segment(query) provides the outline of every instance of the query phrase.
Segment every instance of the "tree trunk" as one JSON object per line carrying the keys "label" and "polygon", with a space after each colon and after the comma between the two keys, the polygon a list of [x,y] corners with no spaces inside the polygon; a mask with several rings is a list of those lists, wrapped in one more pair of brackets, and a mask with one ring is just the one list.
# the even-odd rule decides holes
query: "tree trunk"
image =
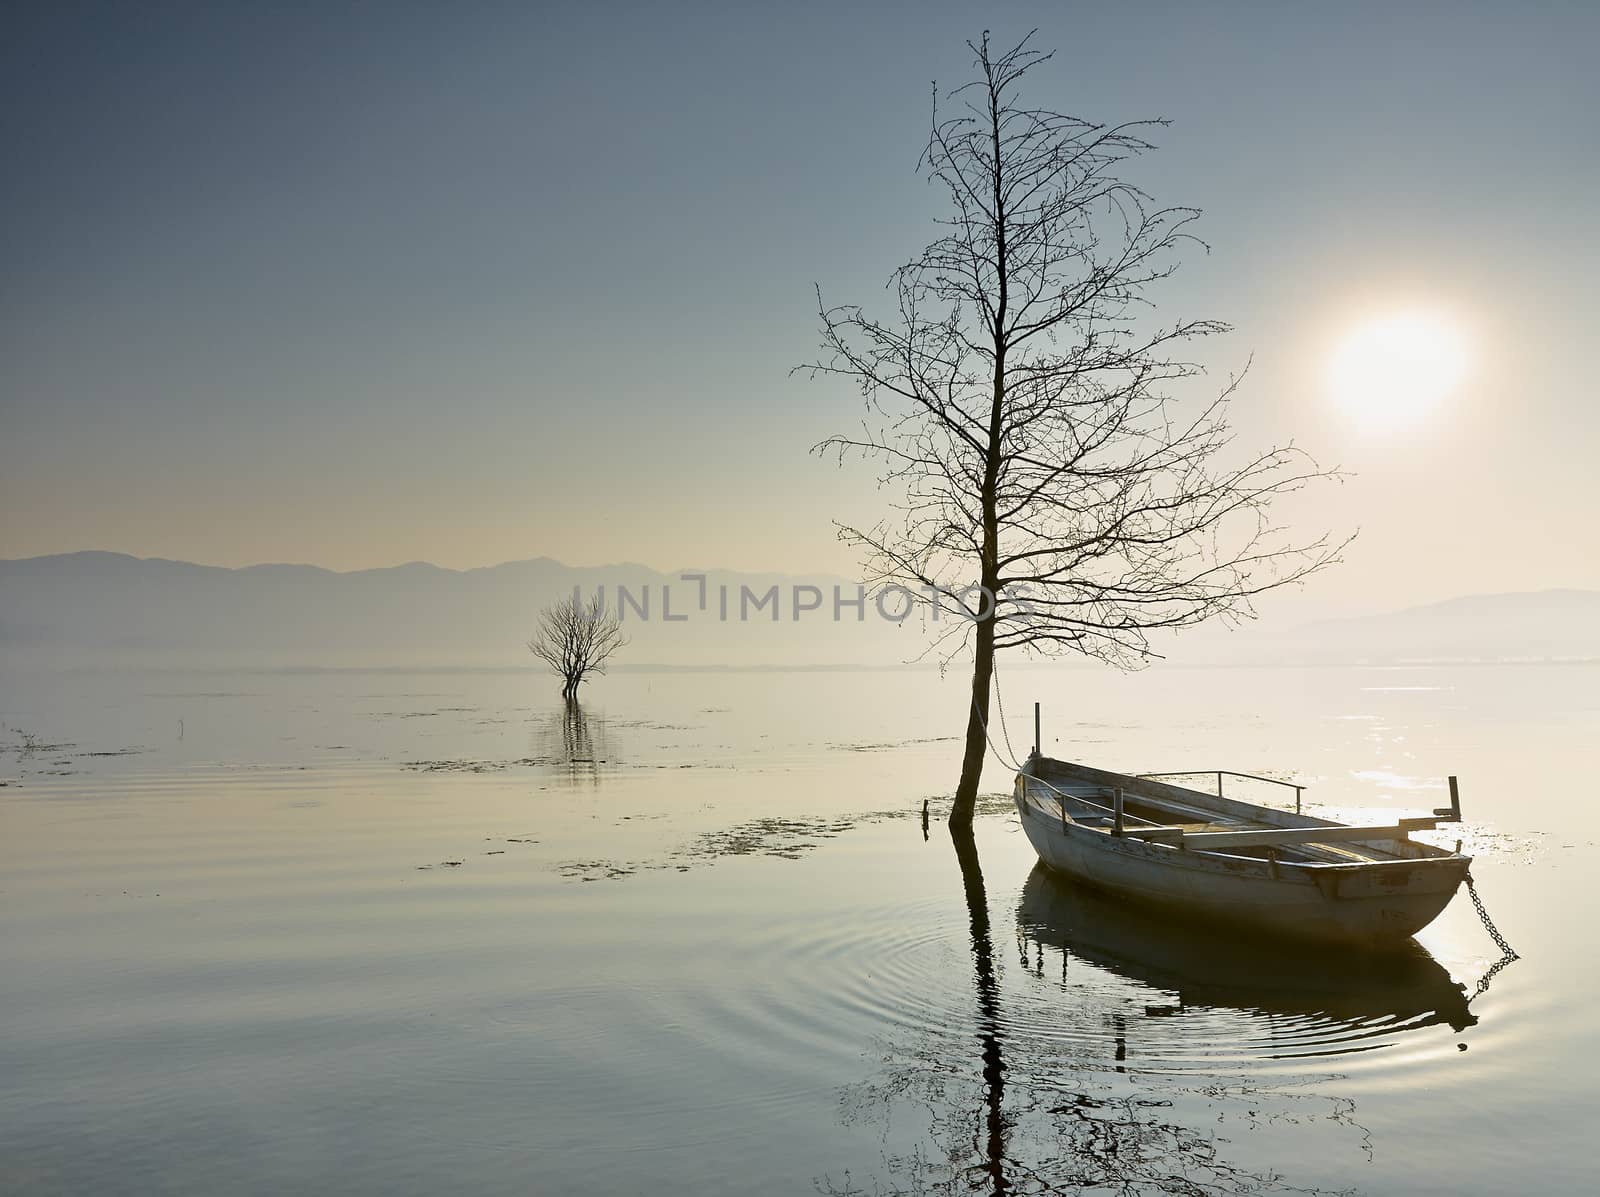
{"label": "tree trunk", "polygon": [[[1008,290],[1009,286],[999,87],[989,72],[989,86],[993,213],[995,242],[994,261],[997,292],[990,329],[993,335],[994,365],[983,480],[980,494],[982,618],[977,621],[972,691],[962,772],[949,818],[951,832],[970,837],[986,748],[990,690],[993,671],[996,605],[999,597],[999,536],[997,493],[1002,453],[1006,384]],[[989,66],[985,41],[984,64],[987,73]]]}
{"label": "tree trunk", "polygon": [[961,776],[952,806],[948,822],[952,832],[970,836],[987,745],[986,726],[989,720],[990,692],[994,659],[994,620],[990,618],[977,622],[971,698]]}

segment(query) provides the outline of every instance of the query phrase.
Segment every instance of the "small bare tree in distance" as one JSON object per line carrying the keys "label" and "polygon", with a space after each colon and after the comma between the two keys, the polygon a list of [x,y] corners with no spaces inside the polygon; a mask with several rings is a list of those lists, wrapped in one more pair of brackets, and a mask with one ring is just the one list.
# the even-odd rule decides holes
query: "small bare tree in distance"
{"label": "small bare tree in distance", "polygon": [[1151,316],[1152,290],[1173,273],[1185,247],[1205,247],[1193,236],[1194,208],[1160,207],[1123,175],[1129,161],[1155,148],[1149,137],[1164,121],[1103,125],[1025,103],[1018,93],[1026,74],[1051,58],[1023,42],[996,54],[986,34],[973,50],[977,77],[934,104],[932,130],[919,165],[946,203],[941,235],[892,277],[886,318],[854,305],[821,307],[824,356],[808,370],[852,380],[867,401],[867,416],[860,431],[831,438],[817,449],[877,459],[883,484],[898,494],[898,516],[874,524],[840,525],[840,535],[864,550],[871,582],[900,584],[940,604],[946,617],[934,627],[974,647],[963,764],[950,815],[951,828],[969,835],[985,751],[995,655],[1009,648],[1044,655],[1071,650],[1127,667],[1152,657],[1151,632],[1250,615],[1254,595],[1303,578],[1337,560],[1342,543],[1315,536],[1296,542],[1269,519],[1273,500],[1329,475],[1292,444],[1240,452],[1226,418],[1237,380],[1194,394],[1201,369],[1189,347],[1227,328],[1217,320],[1185,318],[1165,324]]}
{"label": "small bare tree in distance", "polygon": [[628,642],[620,627],[620,613],[607,609],[601,595],[597,593],[586,604],[576,592],[540,611],[538,633],[528,644],[528,649],[563,679],[562,696],[569,701],[575,699],[580,685],[589,673],[604,674],[607,660]]}

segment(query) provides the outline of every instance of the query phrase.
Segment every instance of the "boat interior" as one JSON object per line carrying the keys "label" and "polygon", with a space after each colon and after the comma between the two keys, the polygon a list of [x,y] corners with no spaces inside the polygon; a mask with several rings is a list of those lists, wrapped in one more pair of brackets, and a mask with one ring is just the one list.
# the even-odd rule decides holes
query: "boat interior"
{"label": "boat interior", "polygon": [[[1075,824],[1118,835],[1117,803],[1120,792],[1122,835],[1188,848],[1287,864],[1368,864],[1451,854],[1447,850],[1409,841],[1408,831],[1432,829],[1438,818],[1409,819],[1386,827],[1357,828],[1243,802],[1151,780],[1152,776],[1095,775],[1101,771],[1040,760],[1024,775],[1027,800],[1042,812],[1058,813]],[[1244,774],[1230,774],[1294,788],[1290,783]],[[1326,840],[1314,838],[1325,828]]]}

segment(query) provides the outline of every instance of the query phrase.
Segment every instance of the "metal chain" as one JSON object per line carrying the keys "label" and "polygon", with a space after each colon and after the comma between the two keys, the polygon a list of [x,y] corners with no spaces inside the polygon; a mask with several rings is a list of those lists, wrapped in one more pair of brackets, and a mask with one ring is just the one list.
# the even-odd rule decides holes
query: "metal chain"
{"label": "metal chain", "polygon": [[1484,927],[1502,953],[1501,959],[1491,966],[1479,981],[1469,1002],[1480,996],[1487,990],[1492,979],[1507,966],[1520,958],[1504,936],[1493,923],[1482,900],[1477,891],[1470,871],[1465,878],[1470,897]]}

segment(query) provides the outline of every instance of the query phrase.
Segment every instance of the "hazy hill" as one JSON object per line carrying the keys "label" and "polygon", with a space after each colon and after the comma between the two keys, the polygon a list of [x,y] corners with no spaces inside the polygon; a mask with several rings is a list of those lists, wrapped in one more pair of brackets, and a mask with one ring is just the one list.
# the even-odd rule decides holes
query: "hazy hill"
{"label": "hazy hill", "polygon": [[[531,660],[525,648],[541,606],[580,587],[585,597],[602,585],[613,604],[620,586],[649,611],[643,620],[632,605],[624,613],[631,642],[618,661],[693,665],[892,664],[915,654],[921,642],[914,626],[898,627],[844,609],[841,622],[832,621],[833,586],[853,598],[854,585],[841,578],[802,578],[706,571],[706,610],[699,610],[700,584],[634,564],[580,568],[543,558],[457,572],[424,563],[342,573],[302,565],[265,565],[231,569],[99,552],[0,561],[0,644],[9,659],[66,664],[431,665],[521,665]],[[793,617],[795,587],[812,584],[822,592],[822,608]],[[771,603],[755,606],[775,586],[781,607],[774,621]],[[719,618],[721,587],[729,588],[728,619]],[[741,620],[741,594],[750,594]],[[815,597],[802,591],[801,605]]]}
{"label": "hazy hill", "polygon": [[1185,664],[1375,664],[1531,661],[1600,661],[1600,591],[1551,590],[1536,592],[1472,595],[1385,613],[1284,626],[1264,621],[1231,631],[1200,629],[1165,643],[1168,658]]}
{"label": "hazy hill", "polygon": [[[230,569],[99,552],[0,561],[0,647],[8,661],[70,665],[522,665],[530,660],[524,647],[540,606],[579,587],[587,594],[604,585],[612,602],[620,585],[638,600],[649,593],[649,619],[629,611],[630,644],[618,661],[683,666],[891,665],[915,658],[926,640],[916,618],[897,626],[878,618],[869,600],[864,621],[847,607],[833,620],[833,587],[851,598],[855,585],[842,578],[742,574],[707,569],[706,608],[699,609],[699,583],[634,564],[578,568],[543,558],[457,572],[422,563],[344,573],[309,566],[267,565]],[[1202,632],[1177,640],[1169,656],[1178,663],[1296,663],[1600,659],[1600,592],[1565,591],[1471,596],[1386,614],[1285,628],[1257,625],[1226,636]],[[763,597],[775,586],[782,606],[774,622],[770,606],[739,611],[741,592]],[[823,608],[793,616],[796,587],[819,588]],[[722,587],[729,595],[728,618],[719,617]],[[671,620],[664,619],[663,588],[670,588]]]}
{"label": "hazy hill", "polygon": [[1338,659],[1386,661],[1411,659],[1443,661],[1600,659],[1600,591],[1549,590],[1536,592],[1472,595],[1366,618],[1324,621],[1304,628],[1305,655],[1314,660],[1327,653]]}

